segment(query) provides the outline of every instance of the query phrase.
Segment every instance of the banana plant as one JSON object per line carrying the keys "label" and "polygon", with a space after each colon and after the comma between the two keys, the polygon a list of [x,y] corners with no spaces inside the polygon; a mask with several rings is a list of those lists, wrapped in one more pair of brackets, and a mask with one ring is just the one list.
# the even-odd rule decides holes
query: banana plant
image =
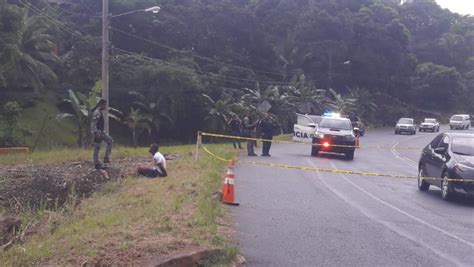
{"label": "banana plant", "polygon": [[137,137],[143,132],[146,131],[150,136],[152,129],[153,121],[153,117],[151,114],[147,114],[143,113],[140,109],[136,109],[132,107],[130,112],[125,120],[125,123],[131,131],[132,133],[132,139],[134,147],[138,147],[138,141]]}
{"label": "banana plant", "polygon": [[[68,90],[68,97],[62,101],[67,104],[70,108],[70,112],[59,113],[56,117],[58,120],[62,120],[68,118],[74,121],[76,125],[77,129],[76,133],[78,137],[78,145],[85,148],[91,144],[91,139],[90,126],[92,119],[92,110],[99,99],[99,93],[100,91],[96,85],[88,95],[79,92],[75,92],[72,90]],[[109,118],[119,122],[121,121],[120,116],[121,118],[122,112],[114,108],[109,108]]]}
{"label": "banana plant", "polygon": [[331,95],[332,98],[329,104],[329,106],[333,108],[336,112],[343,114],[351,114],[356,111],[356,107],[357,99],[353,98],[349,95],[350,96],[344,96],[338,93],[334,90],[330,88],[329,91]]}

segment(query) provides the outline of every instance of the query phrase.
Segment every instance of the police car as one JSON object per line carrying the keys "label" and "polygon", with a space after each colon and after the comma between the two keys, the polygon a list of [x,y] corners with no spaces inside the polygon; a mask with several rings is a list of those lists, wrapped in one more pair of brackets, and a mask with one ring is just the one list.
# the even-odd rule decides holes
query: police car
{"label": "police car", "polygon": [[320,152],[340,153],[344,154],[348,160],[353,160],[354,158],[356,142],[356,138],[352,124],[350,119],[341,117],[339,114],[325,114],[320,121],[312,139],[311,156],[318,156]]}
{"label": "police car", "polygon": [[298,142],[308,143],[312,143],[312,140],[317,127],[322,118],[321,116],[311,115],[297,114],[297,122],[294,126],[293,137],[293,141]]}

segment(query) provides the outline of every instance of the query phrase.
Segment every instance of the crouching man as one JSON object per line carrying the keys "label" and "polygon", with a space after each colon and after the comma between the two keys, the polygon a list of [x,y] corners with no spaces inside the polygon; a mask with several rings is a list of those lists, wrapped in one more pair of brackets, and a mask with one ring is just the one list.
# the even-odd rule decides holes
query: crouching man
{"label": "crouching man", "polygon": [[153,155],[154,166],[151,168],[143,167],[139,167],[137,171],[139,175],[140,175],[151,178],[164,177],[168,176],[167,175],[166,164],[166,160],[164,156],[159,152],[159,148],[158,144],[155,143],[150,146],[149,152]]}

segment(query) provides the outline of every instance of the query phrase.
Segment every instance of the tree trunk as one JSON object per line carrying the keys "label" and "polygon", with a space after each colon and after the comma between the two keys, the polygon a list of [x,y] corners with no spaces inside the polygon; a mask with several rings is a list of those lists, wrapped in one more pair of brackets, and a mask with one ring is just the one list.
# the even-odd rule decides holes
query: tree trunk
{"label": "tree trunk", "polygon": [[84,139],[82,126],[79,123],[78,128],[78,144],[81,148],[85,148]]}
{"label": "tree trunk", "polygon": [[137,142],[136,133],[136,129],[133,129],[132,132],[133,146],[136,147],[138,146]]}

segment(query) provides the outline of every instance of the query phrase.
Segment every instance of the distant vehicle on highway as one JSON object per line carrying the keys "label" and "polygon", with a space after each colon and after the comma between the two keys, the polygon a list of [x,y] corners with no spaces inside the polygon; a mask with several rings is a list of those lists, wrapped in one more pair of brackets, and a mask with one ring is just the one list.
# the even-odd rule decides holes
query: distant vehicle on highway
{"label": "distant vehicle on highway", "polygon": [[323,116],[312,139],[312,143],[311,156],[317,156],[321,152],[343,153],[349,161],[354,159],[356,139],[351,122],[348,118],[342,118],[338,116]]}
{"label": "distant vehicle on highway", "polygon": [[451,117],[449,121],[449,125],[451,130],[456,129],[461,129],[461,130],[465,129],[469,129],[471,126],[470,116],[466,114],[456,114]]}
{"label": "distant vehicle on highway", "polygon": [[395,134],[408,133],[413,135],[416,134],[416,125],[413,118],[400,118],[395,127]]}
{"label": "distant vehicle on highway", "polygon": [[359,130],[359,132],[358,132],[360,136],[364,136],[365,134],[365,125],[362,121],[359,116],[348,116],[352,124],[353,128],[358,128]]}
{"label": "distant vehicle on highway", "polygon": [[440,125],[436,119],[432,118],[425,118],[423,122],[420,124],[419,129],[420,132],[426,131],[439,132],[440,126]]}
{"label": "distant vehicle on highway", "polygon": [[293,138],[292,139],[296,142],[311,143],[318,124],[321,120],[321,116],[302,114],[297,114],[297,122],[294,126]]}
{"label": "distant vehicle on highway", "polygon": [[[445,200],[449,200],[456,194],[461,194],[474,197],[474,134],[460,133],[445,133],[439,135],[433,139],[431,143],[426,146],[423,151],[419,163],[418,188],[422,191],[427,191],[431,185],[441,188],[442,192],[441,197]],[[432,177],[441,179],[421,179],[424,177]],[[459,179],[463,181],[450,181],[450,179]]]}

